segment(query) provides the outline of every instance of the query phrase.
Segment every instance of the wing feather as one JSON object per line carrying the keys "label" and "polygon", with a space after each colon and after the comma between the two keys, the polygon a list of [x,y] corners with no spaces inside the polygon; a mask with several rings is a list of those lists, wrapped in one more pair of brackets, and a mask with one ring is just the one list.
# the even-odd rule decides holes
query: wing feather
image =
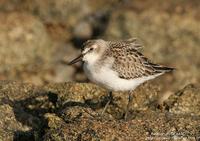
{"label": "wing feather", "polygon": [[173,68],[170,68],[166,67],[156,64],[152,63],[150,60],[145,57],[139,52],[136,49],[132,48],[121,48],[120,50],[115,47],[112,47],[111,50],[113,52],[112,54],[114,58],[114,62],[112,66],[113,69],[117,71],[120,78],[127,79],[132,79],[141,77],[154,75],[163,73],[169,71],[173,70]]}
{"label": "wing feather", "polygon": [[118,41],[109,41],[109,45],[111,46],[115,46],[115,48],[132,48],[138,50],[142,48],[143,47],[139,42],[137,39],[138,38],[130,38],[130,39]]}

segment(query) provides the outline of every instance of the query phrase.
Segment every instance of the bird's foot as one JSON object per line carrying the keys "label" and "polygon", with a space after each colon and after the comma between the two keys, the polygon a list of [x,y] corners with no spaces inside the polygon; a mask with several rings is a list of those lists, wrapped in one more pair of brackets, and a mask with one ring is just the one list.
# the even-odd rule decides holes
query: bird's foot
{"label": "bird's foot", "polygon": [[133,97],[131,93],[131,92],[130,90],[128,97],[128,102],[125,113],[123,117],[126,122],[128,118],[130,105],[133,99]]}
{"label": "bird's foot", "polygon": [[109,98],[108,96],[109,99],[104,108],[102,112],[101,111],[101,116],[103,116],[109,105],[112,101],[113,100],[112,93],[113,92],[109,92]]}
{"label": "bird's foot", "polygon": [[106,110],[111,102],[111,100],[109,100],[106,104],[102,112],[101,111],[101,116],[103,116]]}
{"label": "bird's foot", "polygon": [[126,122],[129,114],[129,110],[126,110],[124,116],[123,117]]}

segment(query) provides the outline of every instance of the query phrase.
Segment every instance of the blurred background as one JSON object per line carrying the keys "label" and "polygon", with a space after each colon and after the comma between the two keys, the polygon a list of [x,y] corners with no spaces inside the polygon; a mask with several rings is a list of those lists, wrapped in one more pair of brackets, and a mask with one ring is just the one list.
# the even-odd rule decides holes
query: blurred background
{"label": "blurred background", "polygon": [[139,0],[51,0],[0,0],[0,80],[13,80],[33,83],[37,85],[41,85],[52,82],[66,82],[70,81],[83,82],[88,82],[81,68],[81,63],[72,66],[68,66],[64,63],[74,58],[80,53],[80,49],[83,42],[89,39],[100,38],[107,40],[112,40],[125,39],[133,37],[137,37],[144,46],[142,53],[156,63],[158,63],[177,68],[174,73],[168,74],[150,82],[156,85],[160,85],[162,90],[169,91],[173,91],[181,88],[187,84],[200,82],[200,0],[170,0],[166,1],[160,0],[147,0],[143,1]]}

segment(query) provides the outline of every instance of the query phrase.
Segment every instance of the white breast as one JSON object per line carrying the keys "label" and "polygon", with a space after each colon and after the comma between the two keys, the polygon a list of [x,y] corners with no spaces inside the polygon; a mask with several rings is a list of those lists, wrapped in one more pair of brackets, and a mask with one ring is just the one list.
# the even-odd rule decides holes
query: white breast
{"label": "white breast", "polygon": [[84,64],[84,69],[85,73],[89,79],[93,82],[102,86],[110,90],[118,91],[122,91],[133,90],[138,86],[146,81],[154,78],[160,75],[162,74],[159,74],[146,77],[139,78],[126,80],[127,79],[122,79],[119,77],[118,76],[117,72],[116,72],[109,67],[108,65],[104,66],[101,66],[99,69],[98,67],[91,64],[85,63]]}

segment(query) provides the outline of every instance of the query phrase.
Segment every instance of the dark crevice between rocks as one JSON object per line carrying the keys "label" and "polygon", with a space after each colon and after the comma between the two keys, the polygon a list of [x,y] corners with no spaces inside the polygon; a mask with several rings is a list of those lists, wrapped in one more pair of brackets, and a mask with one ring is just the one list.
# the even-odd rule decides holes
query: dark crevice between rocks
{"label": "dark crevice between rocks", "polygon": [[85,102],[92,110],[96,110],[104,108],[108,101],[111,99],[110,105],[114,105],[113,101],[113,97],[110,97],[109,95],[105,95],[107,96],[103,96],[99,98],[101,99],[95,102],[91,99],[86,99]]}
{"label": "dark crevice between rocks", "polygon": [[74,117],[73,118],[69,118],[68,115],[65,114],[65,112],[62,112],[68,109],[70,107],[76,107],[76,106],[85,108],[90,106],[87,105],[87,104],[80,102],[73,101],[69,101],[65,103],[64,102],[63,104],[61,99],[59,103],[59,99],[57,103],[57,104],[59,108],[55,111],[57,112],[54,112],[57,116],[63,119],[63,121],[65,121],[67,123],[71,123],[79,119],[82,115],[82,113],[80,113]]}
{"label": "dark crevice between rocks", "polygon": [[[111,97],[108,95],[104,96],[101,96],[99,100],[95,101],[92,99],[85,99],[84,97],[84,102],[70,101],[68,101],[64,103],[62,103],[63,101],[61,100],[57,102],[59,108],[56,110],[55,114],[59,117],[63,119],[66,123],[71,123],[79,119],[82,115],[82,114],[81,112],[78,116],[77,114],[74,118],[68,118],[68,116],[62,111],[65,111],[73,107],[80,107],[84,109],[85,108],[89,108],[95,111],[101,109],[103,109],[109,100],[111,99],[111,101],[109,105],[110,106],[118,107],[118,105],[117,104],[113,102],[113,97]],[[97,118],[96,116],[95,118]],[[62,104],[59,104],[60,103]],[[120,118],[121,120],[121,117]]]}
{"label": "dark crevice between rocks", "polygon": [[[57,100],[58,98],[56,94],[49,92],[47,92],[43,91],[45,92],[40,92],[35,94],[34,96],[21,100],[11,100],[8,96],[0,101],[4,102],[2,103],[5,104],[9,104],[13,109],[15,116],[16,120],[22,123],[22,124],[32,128],[32,130],[28,131],[22,131],[18,130],[14,132],[14,136],[13,140],[16,141],[28,141],[26,140],[33,141],[42,141],[43,139],[43,135],[45,134],[45,130],[48,128],[47,121],[44,116],[47,113],[54,113],[56,110],[56,106]],[[54,105],[51,107],[49,103],[51,103]]]}
{"label": "dark crevice between rocks", "polygon": [[97,132],[95,130],[88,128],[87,129],[81,132],[78,136],[76,140],[76,141],[80,141],[84,140],[83,137],[89,135],[87,136],[98,138],[98,139],[101,137],[99,137]]}

